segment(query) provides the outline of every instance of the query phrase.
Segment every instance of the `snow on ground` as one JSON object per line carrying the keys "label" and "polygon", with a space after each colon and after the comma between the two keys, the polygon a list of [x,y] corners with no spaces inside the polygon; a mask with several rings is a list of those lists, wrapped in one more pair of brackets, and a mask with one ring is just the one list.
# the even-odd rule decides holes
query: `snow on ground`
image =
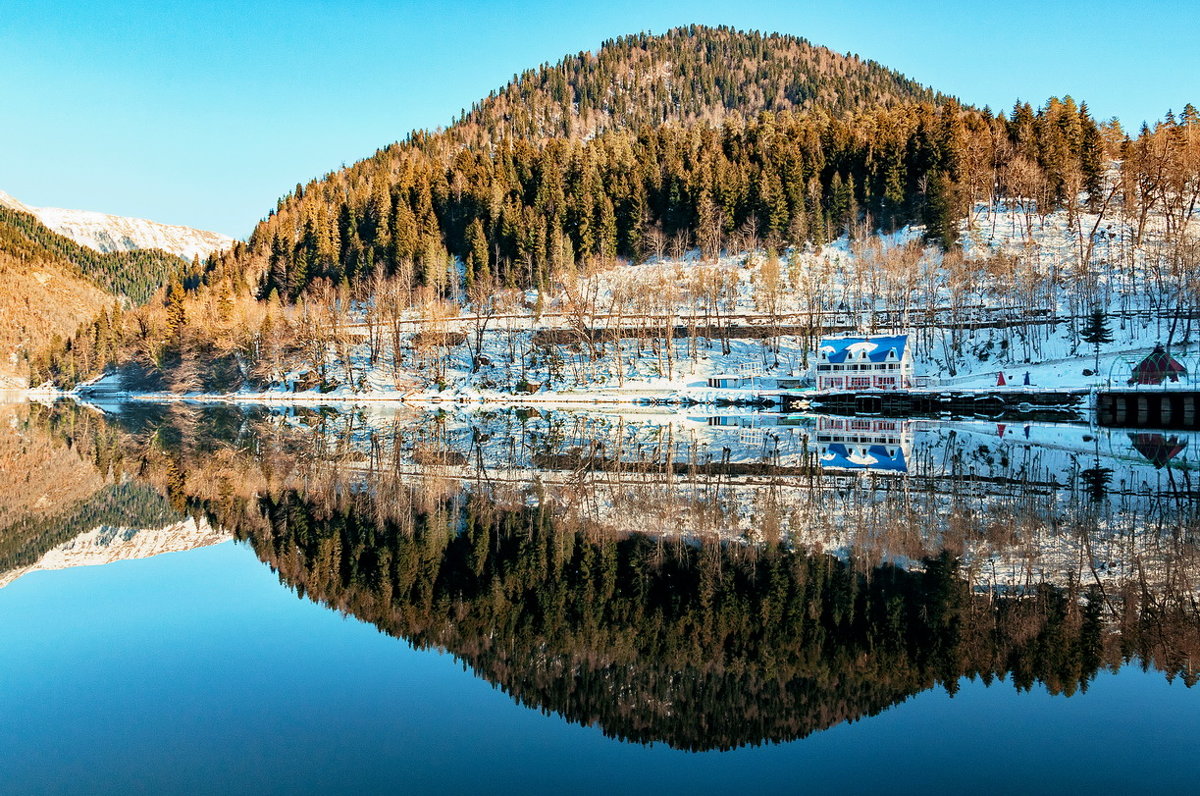
{"label": "snow on ground", "polygon": [[[1160,342],[1172,341],[1172,353],[1188,367],[1190,387],[1200,373],[1200,347],[1190,320],[1172,324],[1166,298],[1153,307],[1139,279],[1162,237],[1151,223],[1143,241],[1135,244],[1130,224],[1081,212],[1072,220],[1064,210],[1041,217],[1018,206],[980,207],[963,226],[964,249],[969,257],[1019,253],[1026,259],[1022,279],[1056,273],[1039,288],[1039,308],[1016,305],[1011,283],[1017,272],[988,276],[983,265],[971,265],[977,285],[955,299],[939,269],[944,255],[922,244],[919,227],[854,242],[844,236],[828,245],[788,250],[776,258],[763,251],[729,254],[708,262],[692,251],[683,257],[565,275],[546,293],[508,294],[489,314],[470,309],[436,323],[411,310],[400,320],[400,351],[393,351],[384,319],[376,317],[373,347],[367,307],[356,305],[343,329],[348,343],[328,345],[323,362],[295,362],[266,390],[243,390],[230,400],[283,402],[404,400],[421,401],[749,403],[789,390],[810,390],[820,337],[804,333],[811,328],[835,334],[908,334],[917,378],[933,390],[996,388],[1002,372],[1007,386],[1051,390],[1125,386],[1132,368]],[[1075,286],[1085,254],[1094,265],[1095,293],[1105,299],[1113,340],[1096,350],[1079,338],[1084,314]],[[678,329],[672,341],[648,337],[668,324]],[[904,308],[895,305],[899,283],[908,284]],[[681,331],[688,328],[711,331],[690,341]],[[445,335],[456,336],[463,342],[429,344]],[[472,346],[483,328],[477,368]],[[584,329],[603,339],[588,342]]]}
{"label": "snow on ground", "polygon": [[[831,328],[840,332],[910,333],[917,374],[935,387],[994,388],[1002,371],[1008,386],[1024,386],[1026,374],[1033,389],[1077,389],[1124,385],[1134,365],[1160,342],[1175,340],[1172,351],[1195,375],[1200,369],[1200,353],[1188,322],[1171,330],[1167,318],[1114,276],[1101,286],[1114,340],[1101,346],[1098,364],[1094,347],[1080,341],[1079,307],[1072,305],[1070,289],[1055,287],[1053,305],[1045,308],[1047,322],[1025,329],[1016,322],[1024,309],[989,307],[983,287],[979,306],[956,310],[958,319],[980,323],[984,327],[953,332],[942,328],[913,333],[882,293],[865,292],[851,275],[857,258],[885,259],[887,251],[909,246],[926,265],[943,256],[931,248],[919,253],[920,229],[907,228],[863,243],[842,238],[826,246],[789,250],[773,263],[765,252],[739,253],[705,263],[695,251],[682,258],[624,266],[571,278],[552,295],[526,298],[539,307],[537,318],[493,320],[484,338],[482,367],[473,371],[466,345],[437,355],[445,364],[436,378],[421,380],[422,363],[403,364],[398,371],[368,362],[363,345],[356,348],[351,363],[330,361],[334,393],[407,394],[413,398],[496,399],[513,392],[532,391],[548,400],[638,400],[639,395],[670,401],[707,402],[755,399],[778,388],[776,379],[811,381],[818,340],[787,334],[771,340],[742,337],[723,346],[719,340],[630,340],[603,343],[595,360],[583,340],[537,349],[531,342],[535,331],[618,325],[628,328],[665,323],[669,316],[677,326]],[[1081,212],[1072,224],[1064,211],[1030,220],[1022,207],[980,208],[963,230],[967,255],[1022,252],[1036,268],[1061,268],[1067,286],[1082,255],[1080,240],[1093,240],[1092,258],[1131,259],[1142,268],[1156,239],[1152,228],[1139,249],[1128,225]],[[947,320],[948,289],[940,284],[926,296]],[[734,389],[713,390],[707,380],[719,376],[737,377]],[[520,368],[513,353],[532,350],[535,355]],[[446,326],[471,335],[471,320]],[[291,373],[284,383],[292,387],[301,373]]]}

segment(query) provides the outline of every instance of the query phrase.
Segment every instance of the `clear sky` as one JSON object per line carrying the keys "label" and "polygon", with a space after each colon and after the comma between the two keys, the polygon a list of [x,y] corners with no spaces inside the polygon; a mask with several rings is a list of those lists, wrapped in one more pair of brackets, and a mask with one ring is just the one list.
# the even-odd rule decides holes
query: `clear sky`
{"label": "clear sky", "polygon": [[198,0],[0,0],[0,188],[30,204],[90,209],[206,228],[241,237],[296,183],[348,164],[417,128],[437,127],[524,68],[598,46],[604,39],[642,30],[658,31],[693,22],[796,34],[833,49],[869,57],[969,103],[1007,108],[1019,97],[1035,103],[1063,93],[1087,101],[1098,118],[1116,116],[1132,129],[1190,101],[1200,105],[1200,12],[1197,1],[1011,0],[996,3],[925,0],[906,2],[643,0],[524,2],[361,0],[342,2],[202,2]]}

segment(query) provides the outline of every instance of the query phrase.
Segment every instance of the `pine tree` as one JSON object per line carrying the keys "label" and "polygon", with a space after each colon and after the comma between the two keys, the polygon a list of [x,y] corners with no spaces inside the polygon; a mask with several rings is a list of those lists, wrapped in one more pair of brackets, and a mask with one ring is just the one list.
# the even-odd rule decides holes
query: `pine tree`
{"label": "pine tree", "polygon": [[164,298],[164,304],[166,311],[166,325],[168,336],[172,343],[177,346],[181,339],[187,321],[184,301],[185,293],[181,280],[177,277],[168,285]]}
{"label": "pine tree", "polygon": [[850,231],[857,218],[857,203],[855,195],[855,188],[853,176],[843,178],[842,173],[838,172],[833,175],[829,188],[829,198],[828,205],[830,217],[836,227],[835,234],[845,231]]}
{"label": "pine tree", "polygon": [[467,232],[468,253],[465,261],[467,288],[471,286],[476,279],[488,281],[489,277],[489,248],[482,223],[477,217],[468,225]]}
{"label": "pine tree", "polygon": [[948,250],[958,243],[958,216],[956,211],[957,197],[956,188],[947,174],[939,169],[929,173],[924,206],[924,222],[926,226],[926,236],[929,240],[939,243],[943,248]]}
{"label": "pine tree", "polygon": [[1109,325],[1106,313],[1101,308],[1096,308],[1091,313],[1088,321],[1080,332],[1081,339],[1085,342],[1093,345],[1095,354],[1095,373],[1099,373],[1100,348],[1102,344],[1110,342],[1114,339],[1112,331]]}
{"label": "pine tree", "polygon": [[601,194],[598,207],[596,228],[597,232],[596,249],[601,260],[607,263],[613,261],[616,257],[618,238],[618,232],[613,204],[607,195]]}
{"label": "pine tree", "polygon": [[1098,127],[1088,114],[1086,103],[1083,103],[1079,112],[1081,119],[1080,167],[1083,178],[1083,188],[1087,192],[1089,210],[1096,213],[1099,209],[1104,188],[1104,160],[1103,141]]}

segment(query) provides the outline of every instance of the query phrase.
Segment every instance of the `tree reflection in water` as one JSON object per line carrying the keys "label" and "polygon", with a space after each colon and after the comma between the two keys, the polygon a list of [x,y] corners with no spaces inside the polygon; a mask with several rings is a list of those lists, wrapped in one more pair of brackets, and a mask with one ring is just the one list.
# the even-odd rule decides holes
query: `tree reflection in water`
{"label": "tree reflection in water", "polygon": [[[1194,684],[1200,653],[1195,502],[1189,472],[1149,458],[1144,467],[1171,475],[1148,490],[1139,467],[1095,446],[1066,466],[1052,456],[1014,472],[1013,452],[931,427],[929,445],[908,450],[907,473],[881,475],[822,469],[815,432],[790,454],[776,447],[749,461],[682,443],[670,426],[636,440],[621,431],[572,439],[540,415],[457,423],[422,415],[374,419],[324,413],[284,416],[235,410],[154,409],[113,422],[59,406],[39,413],[41,427],[90,450],[95,461],[157,486],[178,509],[200,514],[243,539],[296,592],[422,647],[446,649],[517,701],[627,740],[699,750],[784,741],[873,714],[932,687],[955,691],[963,676],[1070,695],[1085,691],[1099,670],[1133,661]],[[989,457],[999,464],[983,474],[978,463]]]}

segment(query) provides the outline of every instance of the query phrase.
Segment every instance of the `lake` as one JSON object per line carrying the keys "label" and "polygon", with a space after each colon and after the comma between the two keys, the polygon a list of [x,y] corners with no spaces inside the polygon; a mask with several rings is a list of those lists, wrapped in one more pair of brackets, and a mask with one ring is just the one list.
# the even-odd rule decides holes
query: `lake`
{"label": "lake", "polygon": [[8,792],[269,792],[414,791],[587,792],[840,791],[1117,792],[1190,788],[1200,770],[1192,748],[1199,727],[1200,441],[1192,432],[1152,432],[1060,424],[787,415],[729,410],[474,408],[357,410],[142,404],[99,410],[62,403],[0,405],[0,780]]}

